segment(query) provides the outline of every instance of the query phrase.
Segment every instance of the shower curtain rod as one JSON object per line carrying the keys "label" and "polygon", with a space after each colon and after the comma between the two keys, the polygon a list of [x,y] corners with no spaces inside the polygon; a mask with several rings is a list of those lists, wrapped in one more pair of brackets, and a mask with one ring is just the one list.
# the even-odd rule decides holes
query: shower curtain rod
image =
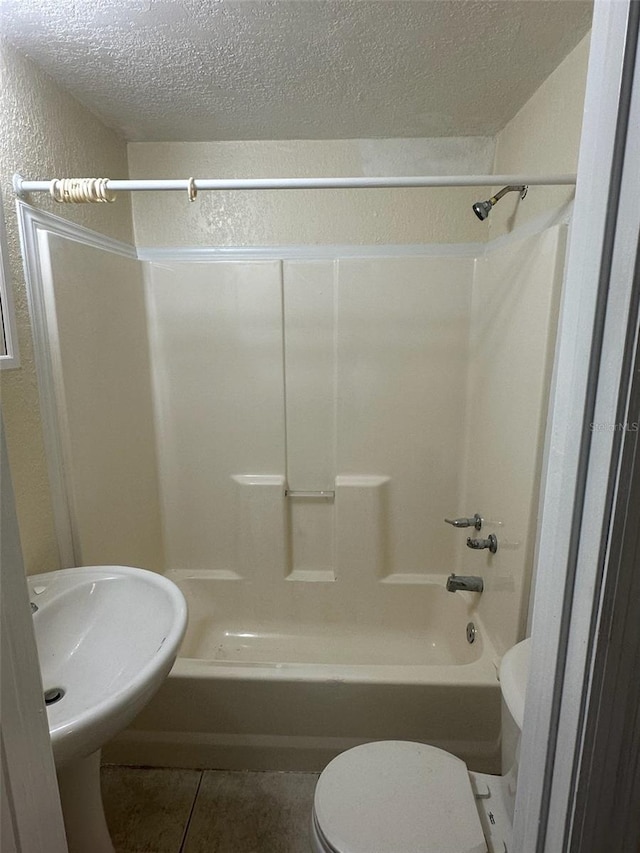
{"label": "shower curtain rod", "polygon": [[[560,174],[556,175],[473,175],[394,177],[332,177],[310,178],[186,179],[153,180],[149,179],[132,180],[90,179],[72,179],[78,181],[103,182],[103,189],[110,193],[138,191],[185,191],[193,201],[198,191],[217,190],[351,189],[368,188],[459,187],[506,185],[552,186],[576,185],[576,174]],[[52,192],[52,185],[58,180],[27,180],[17,173],[13,181],[14,190],[17,196],[22,197],[29,193]],[[94,199],[71,199],[73,200],[108,200]]]}

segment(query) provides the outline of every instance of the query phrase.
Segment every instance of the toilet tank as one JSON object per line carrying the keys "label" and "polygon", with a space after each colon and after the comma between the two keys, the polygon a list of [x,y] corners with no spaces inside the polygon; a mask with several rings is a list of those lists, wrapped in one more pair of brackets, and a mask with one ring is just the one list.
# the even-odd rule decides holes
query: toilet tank
{"label": "toilet tank", "polygon": [[512,822],[515,799],[520,749],[520,741],[523,722],[526,690],[528,676],[531,639],[528,638],[511,648],[503,657],[499,673],[502,697],[502,773],[505,789],[505,801]]}

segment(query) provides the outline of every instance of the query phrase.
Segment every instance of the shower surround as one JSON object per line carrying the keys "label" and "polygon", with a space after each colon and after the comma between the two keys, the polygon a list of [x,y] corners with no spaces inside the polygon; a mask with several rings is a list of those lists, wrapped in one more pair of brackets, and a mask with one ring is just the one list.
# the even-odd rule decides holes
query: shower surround
{"label": "shower surround", "polygon": [[333,599],[328,611],[357,618],[364,583],[418,583],[452,566],[455,538],[442,517],[458,508],[461,474],[458,457],[463,446],[473,260],[422,257],[299,261],[248,261],[205,263],[159,263],[148,265],[147,281],[166,567],[190,574],[204,572],[213,581],[238,584],[266,610],[294,609],[297,584],[331,584]]}
{"label": "shower surround", "polygon": [[[499,693],[494,663],[523,632],[533,560],[539,472],[564,252],[565,226],[496,241],[481,252],[473,245],[332,249],[239,250],[228,257],[166,249],[144,263],[144,285],[137,262],[51,234],[43,241],[47,344],[55,368],[52,378],[77,563],[137,563],[164,572],[181,586],[190,604],[189,628],[175,669],[150,705],[104,754],[112,760],[189,766],[315,769],[355,742],[392,737],[428,741],[456,753],[475,770],[493,771],[498,761]],[[497,534],[498,554],[465,549],[466,533],[444,524],[443,517],[478,512],[485,518],[482,535]],[[443,586],[450,571],[484,576],[485,592],[449,594]],[[85,402],[96,397],[110,403],[98,417]],[[470,620],[477,628],[476,643],[468,645],[465,629]],[[113,466],[119,467],[120,488],[113,490]],[[118,413],[118,396],[125,388],[127,405]],[[156,466],[149,458],[149,437],[156,447]]]}

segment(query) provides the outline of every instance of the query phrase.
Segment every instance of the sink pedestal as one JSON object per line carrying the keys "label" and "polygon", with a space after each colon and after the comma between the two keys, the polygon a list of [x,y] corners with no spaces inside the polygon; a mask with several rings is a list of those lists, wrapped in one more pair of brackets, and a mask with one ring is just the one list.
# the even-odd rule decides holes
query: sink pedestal
{"label": "sink pedestal", "polygon": [[86,757],[66,762],[57,768],[57,775],[69,853],[115,853],[108,830],[103,808],[100,781],[100,749]]}

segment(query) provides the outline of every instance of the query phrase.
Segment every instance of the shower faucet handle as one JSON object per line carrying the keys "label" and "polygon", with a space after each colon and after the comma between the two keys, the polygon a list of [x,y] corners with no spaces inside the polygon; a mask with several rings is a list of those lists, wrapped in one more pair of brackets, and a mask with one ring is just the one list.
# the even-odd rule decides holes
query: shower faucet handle
{"label": "shower faucet handle", "polygon": [[494,534],[490,534],[487,539],[468,538],[466,543],[468,547],[474,550],[479,550],[488,549],[491,554],[496,554],[498,547],[498,543],[497,538]]}
{"label": "shower faucet handle", "polygon": [[444,518],[445,522],[457,528],[463,528],[474,527],[477,531],[481,530],[483,518],[477,513],[472,517],[465,517],[454,519]]}

